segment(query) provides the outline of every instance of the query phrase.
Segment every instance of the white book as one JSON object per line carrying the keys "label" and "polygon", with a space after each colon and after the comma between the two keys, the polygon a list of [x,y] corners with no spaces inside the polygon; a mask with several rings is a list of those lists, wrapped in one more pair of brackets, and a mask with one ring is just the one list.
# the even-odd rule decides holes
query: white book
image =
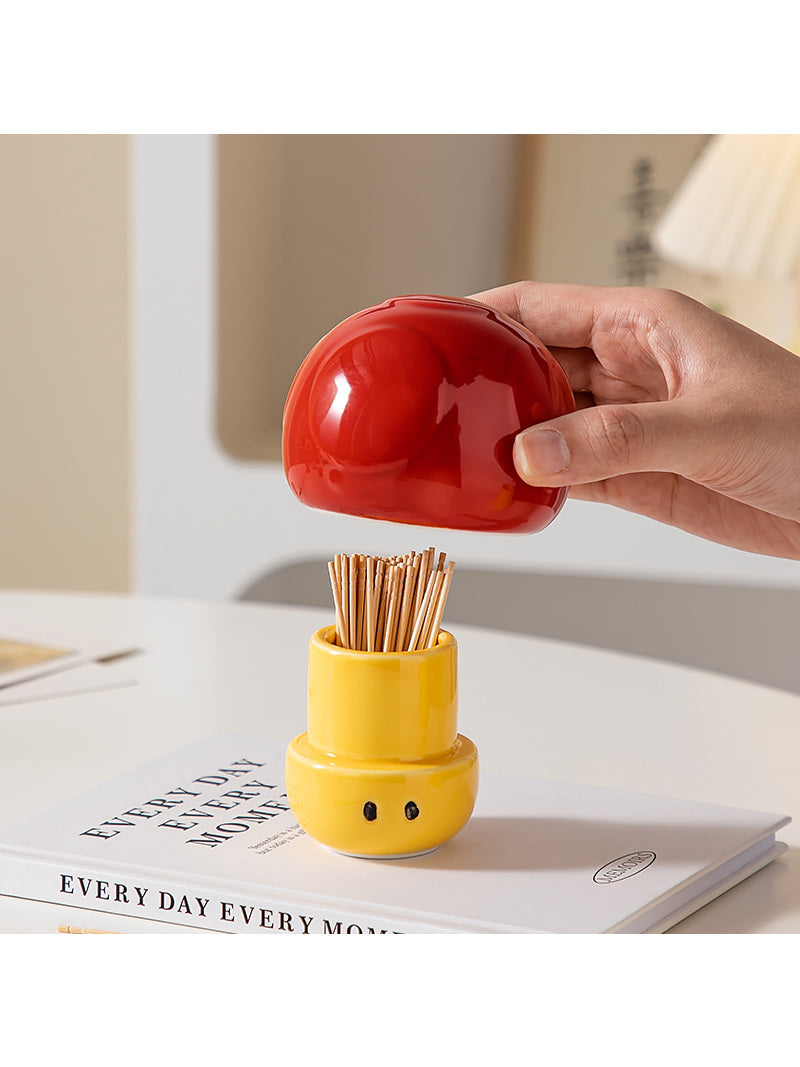
{"label": "white book", "polygon": [[28,680],[64,670],[91,661],[95,656],[72,649],[58,648],[16,640],[0,636],[0,690]]}
{"label": "white book", "polygon": [[86,692],[136,684],[135,677],[123,677],[117,674],[113,666],[137,653],[138,649],[124,649],[101,647],[79,650],[48,646],[8,638],[0,635],[0,707]]}
{"label": "white book", "polygon": [[[660,933],[777,857],[786,848],[774,834],[791,820],[786,815],[483,772],[474,815],[460,834],[431,854],[400,860],[359,859],[340,855],[315,842],[299,828],[288,806],[283,781],[285,743],[223,732],[195,742],[0,830],[0,895],[60,905],[67,926],[71,909],[94,912],[120,917],[125,930],[137,929],[134,920],[158,921],[201,930],[234,933]],[[96,924],[114,931],[113,917]]]}

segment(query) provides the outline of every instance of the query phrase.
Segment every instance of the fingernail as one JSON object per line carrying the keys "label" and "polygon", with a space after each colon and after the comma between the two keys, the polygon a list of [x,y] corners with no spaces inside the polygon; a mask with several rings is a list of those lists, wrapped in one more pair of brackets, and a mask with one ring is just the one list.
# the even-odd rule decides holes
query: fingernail
{"label": "fingernail", "polygon": [[514,462],[521,476],[527,481],[535,482],[538,476],[556,474],[566,469],[570,461],[570,451],[563,436],[558,430],[548,429],[530,428],[517,435],[514,446]]}

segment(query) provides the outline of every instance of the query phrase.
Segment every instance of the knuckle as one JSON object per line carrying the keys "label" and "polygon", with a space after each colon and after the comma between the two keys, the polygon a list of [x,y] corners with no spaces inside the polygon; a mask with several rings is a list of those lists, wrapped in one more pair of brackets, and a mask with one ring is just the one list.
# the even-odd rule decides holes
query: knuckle
{"label": "knuckle", "polygon": [[668,318],[684,313],[690,309],[699,306],[697,301],[685,294],[677,290],[665,288],[654,288],[648,294],[650,304],[656,316],[662,316]]}
{"label": "knuckle", "polygon": [[604,456],[612,458],[614,462],[621,466],[628,464],[641,450],[645,436],[643,423],[634,409],[635,405],[623,407],[600,407],[593,409],[596,413],[596,436],[597,452]]}
{"label": "knuckle", "polygon": [[672,336],[675,331],[675,324],[685,323],[695,319],[699,313],[709,310],[693,298],[677,290],[663,288],[650,290],[645,298],[645,305],[647,312],[645,319],[651,341],[663,336]]}
{"label": "knuckle", "polygon": [[655,305],[663,309],[672,310],[682,307],[687,306],[692,302],[691,298],[677,290],[669,288],[654,288],[651,294]]}

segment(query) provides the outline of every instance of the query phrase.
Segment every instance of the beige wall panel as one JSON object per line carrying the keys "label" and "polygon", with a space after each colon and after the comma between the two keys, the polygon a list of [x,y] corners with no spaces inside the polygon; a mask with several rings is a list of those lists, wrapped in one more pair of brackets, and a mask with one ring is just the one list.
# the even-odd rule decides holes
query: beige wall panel
{"label": "beige wall panel", "polygon": [[128,138],[120,136],[1,136],[0,141],[0,511],[0,586],[118,591],[129,588],[129,451]]}
{"label": "beige wall panel", "polygon": [[785,345],[795,338],[795,295],[790,288],[761,279],[724,278],[688,271],[655,255],[649,243],[653,225],[708,141],[705,134],[671,135],[590,135],[548,135],[524,139],[527,144],[520,200],[525,207],[520,220],[519,275],[542,281],[607,285],[646,284],[680,290]]}
{"label": "beige wall panel", "polygon": [[218,379],[217,432],[222,447],[236,459],[254,461],[279,460],[281,417],[286,394],[299,365],[314,343],[347,315],[401,293],[424,292],[463,295],[511,280],[513,211],[517,176],[517,138],[509,135],[224,135],[219,138],[218,173]]}

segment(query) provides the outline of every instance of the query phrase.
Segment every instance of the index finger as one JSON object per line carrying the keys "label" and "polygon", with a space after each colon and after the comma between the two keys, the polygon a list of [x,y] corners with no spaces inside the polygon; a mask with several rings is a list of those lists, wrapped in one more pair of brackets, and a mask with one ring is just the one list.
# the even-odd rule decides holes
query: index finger
{"label": "index finger", "polygon": [[471,298],[488,305],[528,327],[544,344],[568,348],[593,347],[593,339],[599,328],[607,328],[614,322],[619,323],[620,313],[629,311],[647,290],[630,288],[522,281],[474,294]]}

